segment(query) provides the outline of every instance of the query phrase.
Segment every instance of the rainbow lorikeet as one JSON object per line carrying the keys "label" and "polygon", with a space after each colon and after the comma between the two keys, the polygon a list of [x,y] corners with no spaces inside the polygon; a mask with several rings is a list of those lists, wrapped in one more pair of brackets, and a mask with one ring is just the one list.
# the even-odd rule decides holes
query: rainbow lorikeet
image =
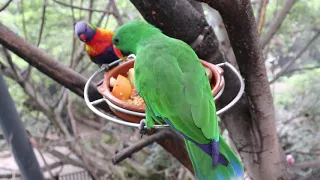
{"label": "rainbow lorikeet", "polygon": [[96,27],[84,21],[80,21],[75,24],[75,32],[78,37],[82,41],[86,44],[86,50],[91,60],[95,63],[99,65],[106,64],[108,64],[119,59],[116,55],[113,48],[112,43],[113,32],[105,29],[99,28]]}
{"label": "rainbow lorikeet", "polygon": [[121,26],[115,33],[113,37],[113,44],[117,48],[116,52],[118,56],[126,56],[130,54],[136,54],[136,59],[134,64],[135,82],[136,88],[139,94],[144,100],[146,104],[146,122],[147,128],[152,128],[155,122],[162,124],[164,122],[182,135],[185,139],[185,143],[195,171],[196,177],[201,180],[218,180],[243,179],[243,169],[242,164],[220,134],[218,124],[215,105],[210,86],[205,70],[196,54],[191,47],[182,41],[166,36],[158,29],[147,23],[139,21],[134,21]]}

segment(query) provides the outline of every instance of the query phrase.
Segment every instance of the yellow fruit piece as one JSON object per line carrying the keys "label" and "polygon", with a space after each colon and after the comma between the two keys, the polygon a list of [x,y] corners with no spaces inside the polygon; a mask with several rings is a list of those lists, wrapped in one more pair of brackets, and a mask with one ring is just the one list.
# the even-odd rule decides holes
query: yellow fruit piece
{"label": "yellow fruit piece", "polygon": [[124,101],[128,100],[132,91],[132,87],[130,81],[125,77],[121,75],[118,75],[118,76],[115,82],[114,81],[114,86],[111,93],[112,93],[112,95],[121,100]]}

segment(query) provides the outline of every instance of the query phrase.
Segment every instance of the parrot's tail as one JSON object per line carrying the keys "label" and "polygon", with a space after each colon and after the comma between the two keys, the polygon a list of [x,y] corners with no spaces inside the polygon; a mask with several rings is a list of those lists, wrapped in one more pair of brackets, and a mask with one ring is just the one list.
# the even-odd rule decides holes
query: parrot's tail
{"label": "parrot's tail", "polygon": [[186,145],[190,158],[192,162],[195,173],[198,180],[244,180],[244,173],[243,168],[241,163],[224,139],[220,135],[219,140],[220,150],[220,154],[224,155],[228,161],[228,165],[226,166],[219,163],[216,167],[213,167],[213,162],[211,157],[196,145],[192,142],[186,139],[185,140]]}

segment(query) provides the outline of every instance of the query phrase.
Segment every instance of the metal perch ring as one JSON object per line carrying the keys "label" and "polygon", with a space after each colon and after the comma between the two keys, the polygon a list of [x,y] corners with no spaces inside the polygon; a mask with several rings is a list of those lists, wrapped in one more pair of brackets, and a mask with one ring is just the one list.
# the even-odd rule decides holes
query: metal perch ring
{"label": "metal perch ring", "polygon": [[[115,118],[106,114],[99,110],[95,107],[94,106],[101,103],[107,103],[110,107],[115,109],[121,112],[132,115],[141,117],[141,119],[145,118],[145,113],[137,112],[128,110],[118,106],[111,102],[107,99],[103,97],[103,98],[90,102],[88,95],[88,91],[91,83],[94,78],[99,74],[105,72],[109,67],[119,63],[122,60],[118,60],[112,63],[111,63],[107,66],[102,66],[102,68],[95,72],[88,80],[85,85],[84,92],[84,99],[86,103],[90,110],[91,110],[96,114],[105,119],[112,122],[127,126],[139,128],[140,124],[136,123],[128,122],[119,118]],[[236,68],[229,63],[228,62],[224,62],[224,63],[217,64],[216,66],[222,67],[224,66],[230,68],[232,71],[237,77],[240,83],[240,88],[236,97],[228,104],[224,107],[217,111],[217,115],[220,115],[228,110],[238,102],[242,95],[243,94],[245,85],[241,75],[240,74],[236,69]],[[214,98],[215,100],[221,96],[224,90],[224,85],[222,89]],[[165,128],[170,126],[166,124],[164,125],[155,125],[154,128]],[[224,77],[223,80],[224,82]]]}

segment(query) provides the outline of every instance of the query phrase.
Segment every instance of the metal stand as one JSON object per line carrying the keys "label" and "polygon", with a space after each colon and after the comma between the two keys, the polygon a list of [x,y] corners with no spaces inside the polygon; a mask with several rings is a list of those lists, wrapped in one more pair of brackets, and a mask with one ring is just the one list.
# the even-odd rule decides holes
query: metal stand
{"label": "metal stand", "polygon": [[[109,121],[123,125],[133,127],[139,128],[141,124],[135,123],[133,123],[125,121],[119,118],[115,118],[107,115],[100,111],[95,107],[94,106],[101,103],[107,103],[110,107],[115,109],[121,112],[132,115],[141,117],[141,119],[145,119],[145,113],[142,113],[128,110],[118,106],[114,104],[107,99],[103,97],[103,98],[90,102],[88,95],[89,86],[93,79],[99,74],[105,72],[105,70],[108,70],[108,66],[103,66],[100,70],[96,71],[88,80],[85,86],[84,91],[84,99],[88,107],[96,114],[100,116]],[[216,65],[217,66],[222,67],[224,66],[230,68],[235,75],[237,76],[240,83],[240,88],[236,97],[228,104],[224,107],[217,111],[217,115],[219,115],[225,112],[237,103],[241,97],[244,91],[244,82],[241,75],[240,74],[230,63],[226,62],[225,63],[221,63]],[[215,100],[221,96],[224,90],[224,85],[222,89],[214,98],[214,100]],[[155,125],[154,128],[163,128],[168,127],[170,126],[166,124],[164,125]],[[114,65],[120,62],[122,60],[118,60],[108,65],[110,66]],[[224,77],[223,80],[224,82]]]}

